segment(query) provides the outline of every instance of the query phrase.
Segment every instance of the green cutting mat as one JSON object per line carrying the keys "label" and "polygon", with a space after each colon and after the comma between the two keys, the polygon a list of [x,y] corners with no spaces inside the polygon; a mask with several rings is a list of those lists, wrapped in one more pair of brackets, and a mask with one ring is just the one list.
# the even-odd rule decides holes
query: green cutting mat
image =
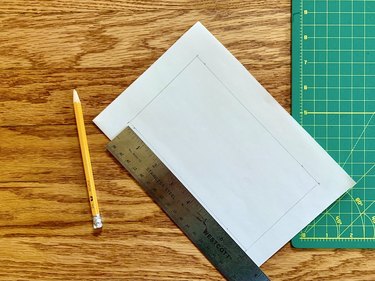
{"label": "green cutting mat", "polygon": [[375,248],[375,80],[375,1],[347,0],[292,0],[292,115],[318,142],[352,177],[358,184],[338,200],[300,232],[291,242],[295,247],[312,248]]}

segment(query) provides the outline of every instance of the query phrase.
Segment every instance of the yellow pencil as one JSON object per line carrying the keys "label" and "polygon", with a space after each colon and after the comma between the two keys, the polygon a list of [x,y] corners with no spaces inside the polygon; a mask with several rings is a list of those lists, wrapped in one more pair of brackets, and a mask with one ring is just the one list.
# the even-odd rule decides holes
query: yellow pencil
{"label": "yellow pencil", "polygon": [[90,156],[89,152],[87,139],[83,117],[82,109],[80,100],[77,91],[73,89],[73,102],[76,121],[79,139],[84,169],[87,187],[91,209],[92,216],[93,220],[93,228],[96,229],[102,228],[102,221],[101,216],[99,212],[98,200],[97,199],[94,181],[91,164]]}

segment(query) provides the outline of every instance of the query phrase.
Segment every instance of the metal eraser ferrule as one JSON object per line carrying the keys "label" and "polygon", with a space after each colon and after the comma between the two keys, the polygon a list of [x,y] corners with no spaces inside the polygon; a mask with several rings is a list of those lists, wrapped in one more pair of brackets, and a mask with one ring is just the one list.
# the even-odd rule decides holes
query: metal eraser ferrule
{"label": "metal eraser ferrule", "polygon": [[98,229],[103,227],[102,219],[100,215],[99,214],[94,216],[93,217],[93,227],[94,229]]}

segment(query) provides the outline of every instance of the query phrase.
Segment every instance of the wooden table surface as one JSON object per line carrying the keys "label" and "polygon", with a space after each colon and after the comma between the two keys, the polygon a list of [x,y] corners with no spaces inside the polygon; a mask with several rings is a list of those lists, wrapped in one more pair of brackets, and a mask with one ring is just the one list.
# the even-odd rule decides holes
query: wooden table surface
{"label": "wooden table surface", "polygon": [[[0,280],[224,280],[216,270],[105,150],[106,138],[91,120],[144,71],[195,22],[200,20],[244,65],[286,109],[290,110],[290,0],[221,1],[207,0],[196,1],[186,0],[149,1],[143,0],[58,0],[42,1],[2,0],[0,7],[0,260]],[[294,249],[288,244],[261,267],[272,280],[375,280],[375,252],[371,250],[314,250]],[[78,89],[83,105],[94,174],[104,222],[104,230],[99,236],[92,233],[90,214],[72,104],[72,88]]]}

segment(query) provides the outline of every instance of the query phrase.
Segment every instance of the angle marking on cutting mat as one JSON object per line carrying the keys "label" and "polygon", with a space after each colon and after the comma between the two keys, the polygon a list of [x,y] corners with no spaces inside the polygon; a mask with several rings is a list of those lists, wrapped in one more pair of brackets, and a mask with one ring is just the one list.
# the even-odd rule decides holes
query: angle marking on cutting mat
{"label": "angle marking on cutting mat", "polygon": [[139,137],[130,127],[127,127],[114,139],[106,147],[112,154],[131,174],[148,194],[163,210],[185,234],[201,251],[206,257],[228,280],[235,281],[265,281],[269,280],[260,269],[235,242],[204,208],[191,194],[186,188]]}
{"label": "angle marking on cutting mat", "polygon": [[373,65],[375,61],[375,30],[370,27],[375,25],[375,2],[362,0],[334,1],[322,0],[318,1],[304,0],[293,0],[292,7],[293,16],[292,29],[292,114],[337,162],[357,181],[357,185],[338,200],[306,227],[292,240],[295,247],[327,248],[331,247],[344,248],[375,248],[375,143],[375,117],[375,69]]}

